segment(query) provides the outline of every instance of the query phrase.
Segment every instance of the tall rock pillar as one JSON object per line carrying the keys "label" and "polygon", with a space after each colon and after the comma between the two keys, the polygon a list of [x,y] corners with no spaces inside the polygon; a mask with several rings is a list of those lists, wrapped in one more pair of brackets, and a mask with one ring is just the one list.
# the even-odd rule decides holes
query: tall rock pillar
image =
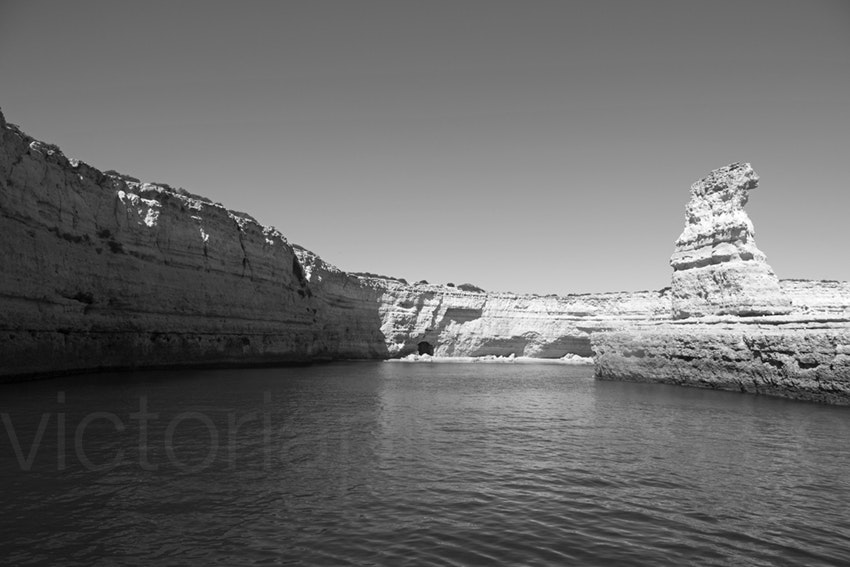
{"label": "tall rock pillar", "polygon": [[673,317],[677,319],[710,315],[730,315],[745,316],[783,314],[791,311],[790,300],[784,296],[776,276],[766,261],[765,255],[755,244],[753,225],[743,207],[747,203],[749,191],[757,187],[759,179],[749,163],[735,163],[715,170],[691,186],[691,199],[687,206],[685,227],[678,239],[670,263],[674,269],[671,289]]}

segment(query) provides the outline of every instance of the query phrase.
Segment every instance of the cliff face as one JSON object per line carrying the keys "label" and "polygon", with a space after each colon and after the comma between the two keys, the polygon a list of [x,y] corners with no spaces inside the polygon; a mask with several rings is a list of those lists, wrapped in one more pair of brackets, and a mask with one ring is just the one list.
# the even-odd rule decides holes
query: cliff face
{"label": "cliff face", "polygon": [[0,377],[114,367],[151,367],[169,365],[273,363],[348,358],[388,358],[418,352],[422,342],[437,356],[505,355],[559,357],[569,354],[591,356],[589,333],[602,329],[620,329],[630,321],[656,318],[666,311],[666,292],[596,294],[562,297],[477,292],[436,285],[408,285],[402,281],[344,273],[303,248],[291,246],[276,229],[261,226],[249,216],[162,184],[150,184],[113,172],[102,172],[79,161],[67,159],[57,147],[33,139],[0,117],[0,259],[4,268],[0,280]]}
{"label": "cliff face", "polygon": [[[619,329],[633,321],[656,318],[666,314],[670,302],[665,292],[652,292],[593,294],[559,297],[466,291],[451,287],[425,284],[410,285],[401,280],[348,274],[329,264],[307,250],[296,248],[310,286],[320,303],[319,312],[325,344],[340,345],[340,353],[346,356],[398,357],[419,352],[420,342],[435,356],[460,356],[509,355],[550,358],[560,358],[567,354],[591,356],[589,333],[602,329]],[[367,352],[357,351],[367,344]]]}
{"label": "cliff face", "polygon": [[315,254],[296,245],[295,252],[303,268],[303,272],[316,300],[318,329],[322,347],[316,353],[316,359],[365,358],[387,358],[389,354],[385,336],[382,331],[380,290],[366,285],[358,278],[345,272],[326,262]]}
{"label": "cliff face", "polygon": [[666,309],[668,300],[663,292],[616,293],[569,296],[519,296],[511,294],[470,292],[437,286],[410,286],[393,281],[373,282],[369,283],[382,288],[381,301],[382,330],[386,337],[390,355],[401,356],[415,351],[419,342],[426,342],[436,356],[459,356],[510,355],[546,358],[558,358],[570,354],[591,357],[590,334],[598,330],[624,328],[631,320],[652,318]]}
{"label": "cliff face", "polygon": [[672,309],[674,318],[729,314],[746,316],[787,313],[791,311],[790,302],[782,292],[778,280],[755,243],[753,225],[743,208],[748,199],[748,192],[756,188],[759,180],[749,163],[736,163],[713,171],[691,187],[691,198],[686,209],[686,222],[684,230],[676,242],[676,248],[670,262],[673,268],[672,289]]}
{"label": "cliff face", "polygon": [[106,367],[151,366],[175,364],[276,362],[308,360],[323,347],[317,327],[317,307],[293,250],[279,232],[261,226],[249,217],[160,185],[146,184],[115,174],[105,174],[81,162],[69,160],[56,147],[34,140],[3,120],[0,136],[0,253],[3,274],[0,278],[0,376]]}

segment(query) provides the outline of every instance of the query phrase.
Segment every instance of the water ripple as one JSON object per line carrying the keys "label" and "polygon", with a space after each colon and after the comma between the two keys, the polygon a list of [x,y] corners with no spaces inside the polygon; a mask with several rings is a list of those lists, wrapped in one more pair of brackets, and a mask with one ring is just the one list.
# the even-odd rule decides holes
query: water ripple
{"label": "water ripple", "polygon": [[[172,564],[317,565],[837,565],[850,556],[850,491],[847,410],[743,395],[660,386],[593,382],[589,369],[562,366],[398,365],[351,363],[309,368],[139,374],[109,383],[108,375],[4,387],[2,410],[12,417],[27,450],[42,412],[64,411],[70,432],[88,412],[113,412],[127,426],[122,433],[106,421],[86,431],[85,453],[92,463],[107,463],[122,450],[124,458],[112,468],[91,470],[78,460],[68,440],[64,469],[57,466],[58,436],[54,421],[38,448],[30,471],[21,470],[8,436],[3,440],[0,562],[5,564],[124,565]],[[142,396],[157,415],[141,444],[137,425],[128,418]],[[64,391],[66,403],[57,409],[57,390]]]}

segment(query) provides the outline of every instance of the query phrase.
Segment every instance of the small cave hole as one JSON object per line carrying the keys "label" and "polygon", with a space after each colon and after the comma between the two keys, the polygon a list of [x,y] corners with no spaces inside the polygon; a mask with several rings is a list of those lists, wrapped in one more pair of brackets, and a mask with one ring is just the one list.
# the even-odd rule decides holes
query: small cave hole
{"label": "small cave hole", "polygon": [[434,347],[429,342],[425,341],[418,342],[418,354],[421,355],[427,354],[428,355],[433,356],[434,352]]}

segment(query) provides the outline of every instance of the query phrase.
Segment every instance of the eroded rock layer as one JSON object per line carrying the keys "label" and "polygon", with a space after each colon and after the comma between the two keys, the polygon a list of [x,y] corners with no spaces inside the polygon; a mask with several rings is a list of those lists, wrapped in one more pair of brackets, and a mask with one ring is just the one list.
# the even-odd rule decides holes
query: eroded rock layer
{"label": "eroded rock layer", "polygon": [[687,206],[685,228],[676,242],[676,247],[670,262],[674,269],[671,289],[673,318],[728,314],[746,316],[787,313],[791,311],[790,301],[782,292],[778,280],[755,243],[753,225],[743,208],[747,201],[749,192],[757,187],[759,178],[748,163],[736,163],[713,171],[706,177],[692,185],[690,201]]}
{"label": "eroded rock layer", "polygon": [[805,320],[791,321],[781,318],[767,318],[773,319],[756,324],[732,319],[719,320],[712,323],[686,324],[666,323],[616,332],[594,334],[592,338],[595,352],[595,372],[599,379],[664,383],[772,395],[795,399],[850,406],[850,328],[846,323],[827,320]]}

